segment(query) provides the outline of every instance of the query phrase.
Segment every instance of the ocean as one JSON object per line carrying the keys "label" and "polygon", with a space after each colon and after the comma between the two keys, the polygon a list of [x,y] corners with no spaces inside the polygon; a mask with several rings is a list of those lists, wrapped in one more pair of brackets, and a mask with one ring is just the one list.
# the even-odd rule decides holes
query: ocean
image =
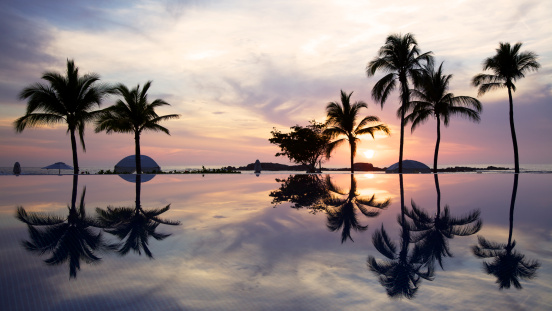
{"label": "ocean", "polygon": [[[484,169],[490,166],[507,168],[510,170],[491,170],[480,172],[483,173],[512,173],[514,169],[514,164],[444,164],[437,167],[441,169],[452,167],[467,167]],[[552,173],[552,164],[520,164],[520,173]],[[58,170],[53,169],[49,170],[43,169],[39,167],[29,167],[21,166],[22,171],[20,175],[58,175]],[[165,166],[161,168],[165,172],[179,172],[201,170],[203,166]],[[82,173],[96,174],[101,171],[113,170],[113,167],[103,166],[92,167],[84,166],[80,169]],[[0,175],[13,175],[13,167],[0,167]],[[275,173],[276,174],[288,173],[293,174],[302,173],[299,171],[271,171],[263,170],[265,174]],[[339,171],[323,170],[323,173],[339,174],[340,173],[348,173],[345,171]],[[61,170],[61,175],[73,174],[73,170]],[[219,169],[224,166],[204,166],[208,169]],[[368,172],[371,174],[377,174],[384,173],[386,172]],[[242,171],[242,173],[254,173],[251,171]],[[367,173],[364,171],[356,171],[360,174]]]}

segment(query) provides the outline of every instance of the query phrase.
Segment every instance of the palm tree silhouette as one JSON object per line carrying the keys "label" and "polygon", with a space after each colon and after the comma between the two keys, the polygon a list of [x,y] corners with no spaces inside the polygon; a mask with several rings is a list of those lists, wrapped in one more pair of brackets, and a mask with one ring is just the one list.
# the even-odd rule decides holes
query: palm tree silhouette
{"label": "palm tree silhouette", "polygon": [[427,265],[419,251],[415,248],[413,252],[410,252],[409,246],[412,241],[411,233],[413,226],[406,220],[406,208],[403,203],[404,199],[403,176],[399,173],[401,196],[401,213],[398,218],[398,222],[401,227],[400,242],[400,249],[397,253],[397,245],[389,237],[383,225],[381,228],[375,231],[372,237],[373,244],[378,251],[389,260],[383,261],[378,261],[372,256],[368,256],[367,263],[369,270],[379,277],[380,284],[385,287],[389,297],[394,298],[400,298],[405,297],[409,299],[413,298],[418,290],[421,279],[433,280],[434,271],[432,265]]}
{"label": "palm tree silhouette", "polygon": [[393,34],[387,37],[385,44],[379,49],[378,54],[366,67],[366,72],[368,77],[372,76],[379,70],[388,73],[375,84],[372,90],[372,97],[383,106],[390,94],[395,89],[398,79],[400,86],[400,95],[401,103],[399,108],[397,114],[401,119],[401,126],[399,160],[399,173],[402,173],[402,167],[404,138],[405,116],[410,102],[408,78],[410,77],[415,86],[420,75],[422,63],[431,64],[433,63],[432,51],[421,54],[413,34],[408,33],[403,36],[399,34]]}
{"label": "palm tree silhouette", "polygon": [[491,70],[494,74],[479,74],[474,77],[472,82],[475,87],[479,87],[478,94],[482,95],[491,90],[507,87],[509,99],[509,120],[514,151],[515,165],[515,173],[519,173],[519,158],[516,134],[514,125],[513,106],[512,91],[517,91],[514,82],[524,77],[526,72],[537,71],[540,65],[537,61],[537,55],[533,52],[519,52],[523,43],[517,43],[513,46],[508,43],[500,42],[495,55],[484,60],[483,65],[483,70]]}
{"label": "palm tree silhouette", "polygon": [[351,152],[350,158],[351,168],[351,173],[354,173],[354,158],[356,154],[357,144],[360,140],[358,137],[359,135],[370,134],[374,139],[374,133],[380,131],[389,135],[389,130],[387,126],[383,124],[379,124],[372,126],[367,125],[372,122],[379,122],[379,118],[375,116],[366,116],[357,125],[356,122],[360,108],[367,108],[366,102],[358,101],[352,104],[350,102],[350,98],[353,92],[348,95],[341,89],[341,105],[337,102],[331,102],[326,106],[327,114],[327,127],[324,131],[324,134],[328,135],[333,139],[343,135],[345,137],[329,143],[326,153],[328,158],[332,151],[338,146],[348,140]]}
{"label": "palm tree silhouette", "polygon": [[447,93],[452,75],[444,75],[442,71],[442,62],[438,69],[435,71],[432,64],[427,65],[422,72],[420,78],[418,88],[411,90],[411,96],[417,100],[410,101],[409,108],[412,112],[405,118],[405,123],[412,122],[411,132],[413,132],[418,125],[422,124],[432,116],[437,120],[437,139],[435,147],[433,171],[437,172],[438,155],[441,136],[441,119],[445,127],[449,126],[450,116],[457,115],[465,117],[476,122],[480,121],[479,113],[482,109],[480,102],[475,98],[467,96],[456,96],[452,93]]}
{"label": "palm tree silhouette", "polygon": [[[69,214],[67,217],[62,217],[40,213],[28,212],[21,206],[17,207],[16,218],[28,225],[30,241],[23,241],[22,244],[28,251],[41,255],[45,253],[50,253],[51,255],[48,259],[44,260],[48,265],[58,265],[68,262],[69,266],[69,274],[70,278],[76,278],[80,265],[81,259],[87,263],[97,263],[102,259],[95,254],[96,251],[102,251],[113,250],[115,246],[107,244],[104,240],[101,231],[96,233],[91,228],[103,226],[94,219],[86,216],[84,200],[86,191],[84,187],[81,197],[80,203],[78,209],[76,206],[76,196],[78,180],[78,174],[73,174],[73,193],[71,206],[68,206]],[[35,227],[43,227],[46,229],[38,229]]]}
{"label": "palm tree silhouette", "polygon": [[[327,182],[329,191],[335,193],[324,200],[326,206],[327,218],[327,226],[330,231],[336,231],[342,228],[342,234],[341,243],[345,242],[347,238],[354,242],[351,236],[351,229],[361,232],[368,230],[368,225],[364,226],[360,224],[357,218],[356,208],[364,215],[370,218],[378,216],[381,210],[387,208],[390,203],[390,199],[380,202],[376,201],[375,194],[370,198],[361,197],[357,191],[357,185],[355,176],[351,173],[351,185],[349,191],[344,191],[334,185],[328,177]],[[346,196],[344,199],[336,195]]]}
{"label": "palm tree silhouette", "polygon": [[141,175],[140,140],[140,134],[144,131],[161,131],[169,135],[169,130],[158,123],[165,120],[180,118],[180,115],[174,114],[158,116],[154,108],[171,104],[169,104],[161,99],[157,99],[150,103],[148,102],[147,93],[151,85],[152,81],[148,81],[140,91],[140,84],[130,91],[124,84],[118,84],[115,89],[117,93],[123,97],[123,100],[119,99],[116,104],[102,110],[100,115],[96,122],[96,127],[95,132],[106,131],[107,135],[114,132],[123,133],[134,133],[135,145],[136,173]]}
{"label": "palm tree silhouette", "polygon": [[474,245],[472,248],[474,255],[479,258],[495,258],[491,263],[485,262],[483,264],[485,272],[495,276],[500,290],[510,288],[512,284],[518,289],[523,289],[519,279],[524,279],[528,280],[536,277],[536,270],[540,267],[540,263],[536,260],[527,260],[524,255],[514,250],[516,243],[512,238],[513,232],[513,222],[515,202],[517,192],[518,180],[519,175],[515,173],[509,216],[509,232],[507,244],[493,242],[489,241],[482,236],[478,236],[478,245]]}
{"label": "palm tree silhouette", "polygon": [[78,174],[79,170],[75,132],[78,132],[83,150],[86,151],[84,139],[85,124],[93,120],[96,116],[98,111],[91,111],[95,105],[99,106],[106,95],[113,92],[112,88],[98,83],[100,77],[94,73],[79,76],[78,67],[76,67],[73,60],[67,60],[67,71],[65,76],[56,72],[45,72],[42,77],[49,85],[37,83],[22,90],[19,95],[20,99],[27,99],[26,114],[13,122],[16,132],[21,132],[26,128],[63,123],[67,124],[71,140],[74,174]]}
{"label": "palm tree silhouette", "polygon": [[146,210],[142,209],[140,200],[141,192],[141,176],[139,173],[136,177],[136,207],[108,207],[104,210],[100,208],[96,208],[99,221],[105,229],[104,230],[120,239],[122,242],[118,249],[119,255],[126,255],[131,250],[141,255],[143,251],[147,257],[153,258],[153,255],[148,246],[150,236],[157,240],[163,240],[172,234],[156,233],[157,228],[160,224],[171,225],[180,225],[179,221],[166,220],[158,217],[170,209],[170,204],[163,208]]}
{"label": "palm tree silhouette", "polygon": [[450,212],[449,206],[445,205],[443,213],[441,213],[441,198],[438,175],[434,174],[435,185],[437,192],[437,211],[435,215],[431,216],[412,201],[412,211],[405,211],[406,215],[412,220],[413,224],[412,230],[416,232],[415,236],[412,238],[412,242],[416,244],[416,249],[422,257],[424,262],[432,265],[436,260],[443,270],[443,257],[451,257],[453,256],[449,248],[448,241],[456,236],[467,236],[475,234],[481,229],[482,223],[479,210],[474,210],[467,215],[459,218],[453,217]]}

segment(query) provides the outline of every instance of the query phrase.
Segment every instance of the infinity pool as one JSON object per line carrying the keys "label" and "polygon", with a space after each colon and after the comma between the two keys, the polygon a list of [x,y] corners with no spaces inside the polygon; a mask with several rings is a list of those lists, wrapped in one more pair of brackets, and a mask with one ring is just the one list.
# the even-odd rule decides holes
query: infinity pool
{"label": "infinity pool", "polygon": [[263,173],[259,175],[172,175],[142,176],[141,182],[128,181],[116,175],[52,176],[0,176],[0,310],[367,310],[548,310],[552,309],[552,174],[482,174],[396,175],[375,174],[295,175]]}

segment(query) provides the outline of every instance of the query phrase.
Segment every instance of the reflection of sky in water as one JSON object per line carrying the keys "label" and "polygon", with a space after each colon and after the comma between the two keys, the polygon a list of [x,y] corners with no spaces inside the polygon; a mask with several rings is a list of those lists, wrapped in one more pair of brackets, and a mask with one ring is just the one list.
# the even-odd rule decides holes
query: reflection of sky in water
{"label": "reflection of sky in water", "polygon": [[[351,230],[354,243],[349,240],[342,244],[340,231],[330,232],[327,228],[327,215],[322,212],[311,214],[306,208],[292,209],[289,202],[273,206],[269,193],[281,187],[275,178],[286,179],[287,175],[262,175],[258,177],[252,175],[158,176],[141,185],[141,201],[144,209],[159,208],[171,203],[171,209],[161,217],[182,222],[178,227],[160,225],[157,231],[173,235],[161,241],[148,240],[155,260],[131,252],[124,257],[111,253],[101,253],[102,262],[92,265],[82,262],[76,279],[69,279],[68,265],[48,266],[43,262],[47,255],[37,256],[26,251],[20,242],[29,238],[26,226],[14,217],[16,206],[22,206],[29,212],[45,211],[64,217],[71,200],[72,176],[0,176],[0,276],[2,288],[0,299],[0,310],[80,309],[84,310],[189,309],[294,309],[298,310],[341,309],[357,310],[372,307],[395,310],[409,309],[464,309],[468,310],[511,309],[543,310],[552,304],[551,236],[552,175],[520,174],[515,208],[513,238],[518,242],[515,248],[529,259],[538,259],[541,265],[534,280],[522,281],[523,290],[512,288],[499,291],[494,277],[483,272],[481,259],[476,258],[470,250],[480,235],[491,241],[506,243],[508,238],[509,212],[513,175],[503,174],[440,175],[441,209],[448,205],[453,216],[461,216],[480,208],[483,227],[476,235],[449,240],[452,257],[444,257],[444,272],[437,264],[433,281],[422,280],[414,299],[389,299],[375,275],[367,269],[366,259],[370,255],[381,261],[385,258],[372,245],[372,234],[383,225],[391,240],[399,242],[400,228],[396,217],[401,213],[398,175],[356,175],[357,193],[368,198],[374,193],[379,201],[391,198],[391,204],[376,217],[370,219],[356,211],[358,223],[369,228],[363,232]],[[134,206],[135,185],[115,176],[79,176],[78,198],[86,185],[86,209],[89,216],[94,216],[95,207]],[[436,192],[432,175],[404,175],[405,204],[410,208],[411,200],[430,215],[436,213]],[[350,176],[346,174],[332,175],[332,182],[346,192],[350,186]],[[111,242],[114,236],[104,234]]]}

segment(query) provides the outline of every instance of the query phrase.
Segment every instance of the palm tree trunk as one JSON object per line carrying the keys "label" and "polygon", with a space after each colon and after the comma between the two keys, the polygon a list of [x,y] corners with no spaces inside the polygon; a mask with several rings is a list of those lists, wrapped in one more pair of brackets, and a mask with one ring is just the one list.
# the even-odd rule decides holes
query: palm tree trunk
{"label": "palm tree trunk", "polygon": [[142,170],[141,169],[141,162],[140,143],[140,132],[136,131],[135,134],[135,154],[136,170],[136,174],[141,174]]}
{"label": "palm tree trunk", "polygon": [[79,174],[79,169],[77,151],[77,145],[75,135],[75,130],[74,128],[70,128],[70,133],[72,152],[73,162],[74,174]]}
{"label": "palm tree trunk", "polygon": [[356,146],[354,142],[351,142],[349,139],[350,147],[350,160],[351,170],[351,174],[354,174],[354,155],[356,148]]}
{"label": "palm tree trunk", "polygon": [[514,178],[514,187],[512,190],[512,198],[510,201],[510,229],[508,232],[508,243],[506,246],[506,250],[509,254],[510,253],[512,249],[512,233],[514,230],[514,208],[516,204],[517,187],[519,175],[515,173]]}
{"label": "palm tree trunk", "polygon": [[403,160],[404,138],[405,116],[406,108],[409,102],[409,94],[408,83],[406,75],[407,74],[401,73],[399,75],[399,79],[401,86],[401,93],[402,100],[400,108],[401,110],[401,126],[400,139],[399,162],[399,174],[402,174],[403,170]]}
{"label": "palm tree trunk", "polygon": [[141,199],[140,201],[141,193],[141,176],[142,175],[138,174],[136,176],[136,197],[135,201],[136,205],[136,209],[138,209],[139,210],[141,206]]}
{"label": "palm tree trunk", "polygon": [[438,153],[439,151],[440,139],[440,118],[438,114],[437,115],[437,137],[434,155],[434,162],[433,167],[434,173],[437,173]]}
{"label": "palm tree trunk", "polygon": [[435,172],[434,177],[435,184],[437,195],[437,211],[436,218],[440,218],[440,209],[441,195],[439,183],[438,176],[437,172],[436,174]]}
{"label": "palm tree trunk", "polygon": [[71,209],[76,209],[77,190],[78,186],[78,174],[74,174],[73,177],[72,195],[71,200]]}
{"label": "palm tree trunk", "polygon": [[511,133],[514,150],[515,166],[515,174],[519,173],[519,161],[518,148],[516,134],[514,125],[513,106],[513,101],[512,97],[511,88],[512,87],[508,86],[509,104],[509,117]]}
{"label": "palm tree trunk", "polygon": [[509,232],[507,248],[506,247],[507,252],[510,252],[512,248],[512,242],[513,226],[514,210],[518,184],[518,179],[519,175],[515,173],[514,178],[514,183],[512,192],[510,209],[509,220]]}

